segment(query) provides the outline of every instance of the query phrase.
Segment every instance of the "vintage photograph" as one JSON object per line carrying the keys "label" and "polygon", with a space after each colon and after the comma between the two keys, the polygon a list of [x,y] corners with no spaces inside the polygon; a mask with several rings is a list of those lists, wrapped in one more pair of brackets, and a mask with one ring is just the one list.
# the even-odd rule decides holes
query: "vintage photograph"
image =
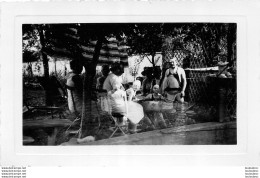
{"label": "vintage photograph", "polygon": [[237,23],[194,23],[170,23],[58,23],[22,24],[22,88],[23,112],[22,123],[22,146],[78,146],[101,145],[237,145]]}

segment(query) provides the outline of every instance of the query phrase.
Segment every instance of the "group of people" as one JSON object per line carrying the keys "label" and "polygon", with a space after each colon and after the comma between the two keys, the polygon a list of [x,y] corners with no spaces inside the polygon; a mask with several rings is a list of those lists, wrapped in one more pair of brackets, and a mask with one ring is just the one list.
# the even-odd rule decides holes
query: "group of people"
{"label": "group of people", "polygon": [[146,77],[144,80],[142,87],[143,89],[143,95],[146,96],[145,99],[158,100],[165,100],[171,102],[177,101],[181,103],[185,102],[184,101],[185,91],[187,83],[186,78],[185,72],[182,68],[177,66],[177,62],[176,58],[173,58],[169,60],[169,65],[170,67],[165,71],[165,75],[161,79],[161,71],[154,74],[151,74],[151,72],[143,72],[143,73]]}
{"label": "group of people", "polygon": [[[124,122],[127,118],[130,122],[129,129],[135,132],[137,123],[143,118],[137,119],[128,115],[134,110],[135,114],[137,112],[143,112],[140,104],[132,101],[135,97],[137,92],[141,87],[141,81],[137,80],[135,81],[126,89],[122,83],[122,78],[121,76],[124,72],[124,67],[120,63],[116,63],[111,66],[111,68],[107,65],[102,66],[102,76],[97,79],[96,84],[96,91],[105,91],[111,103],[112,115],[116,115],[117,117],[122,118],[120,122]],[[158,82],[149,89],[146,85],[144,80],[142,87],[145,92],[142,93],[146,95],[144,99],[159,100],[164,100],[173,101],[184,102],[185,89],[187,84],[184,70],[180,67],[177,66],[176,58],[172,58],[169,62],[170,64],[170,68],[166,70],[164,78],[161,87]],[[71,61],[70,65],[71,71],[67,77],[67,86],[75,88],[73,91],[73,97],[71,92],[72,91],[68,92],[68,103],[70,111],[74,112],[76,107],[81,112],[82,95],[83,91],[83,86],[82,81],[80,77],[83,68],[80,64],[75,61]],[[144,113],[141,113],[140,116]]]}

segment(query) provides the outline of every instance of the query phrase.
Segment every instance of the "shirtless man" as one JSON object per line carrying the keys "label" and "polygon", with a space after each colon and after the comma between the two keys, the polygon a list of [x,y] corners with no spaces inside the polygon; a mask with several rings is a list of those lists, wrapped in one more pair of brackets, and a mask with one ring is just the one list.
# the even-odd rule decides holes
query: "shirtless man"
{"label": "shirtless man", "polygon": [[177,100],[179,102],[183,103],[184,101],[185,91],[187,83],[186,78],[185,72],[183,68],[177,66],[177,60],[176,58],[172,58],[169,62],[170,64],[170,68],[166,70],[165,75],[164,82],[163,80],[162,90],[165,95],[166,93],[166,98],[169,100],[173,101]]}

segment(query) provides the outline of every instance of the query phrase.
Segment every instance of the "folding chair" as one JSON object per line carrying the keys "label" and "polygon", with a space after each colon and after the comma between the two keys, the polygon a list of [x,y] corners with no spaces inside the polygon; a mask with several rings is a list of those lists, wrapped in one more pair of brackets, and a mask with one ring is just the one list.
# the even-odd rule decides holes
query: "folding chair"
{"label": "folding chair", "polygon": [[110,98],[106,95],[106,97],[108,104],[108,112],[110,117],[114,123],[114,130],[112,134],[111,134],[109,138],[112,138],[117,131],[120,130],[124,136],[125,134],[126,136],[126,133],[128,126],[127,120],[124,121],[124,118],[125,116],[121,114],[117,113],[113,113],[112,111],[111,102]]}
{"label": "folding chair", "polygon": [[[113,129],[114,127],[114,130],[112,134],[111,134],[109,138],[113,137],[116,132],[116,131],[120,130],[125,136],[126,134],[123,128],[127,128],[127,124],[126,122],[122,125],[119,121],[124,117],[121,115],[116,113],[112,113],[111,102],[107,94],[107,92],[97,92],[97,96],[96,107],[99,115],[101,115],[102,112],[108,114],[106,114],[110,120],[109,125],[104,125],[105,123],[100,120],[100,117],[98,120],[98,131],[95,133],[98,134],[106,127],[112,126],[111,125],[112,121],[114,124]],[[74,113],[76,117],[72,123],[67,129],[66,132],[74,125],[76,121],[81,120],[81,117],[79,113],[76,108],[75,103],[73,92],[74,88],[66,85],[67,90],[69,95],[70,92],[75,113],[74,111]],[[80,133],[81,129],[80,127],[78,131],[77,129],[76,135]]]}
{"label": "folding chair", "polygon": [[[69,96],[70,93],[72,100],[72,101],[74,112],[73,114],[75,115],[75,118],[72,123],[66,130],[66,133],[75,123],[76,122],[82,119],[81,118],[79,111],[78,112],[75,104],[75,102],[73,92],[75,89],[74,87],[71,87],[67,85],[65,85],[66,88]],[[80,133],[81,129],[80,127],[79,130],[76,131],[76,135]]]}
{"label": "folding chair", "polygon": [[[120,114],[116,113],[112,113],[111,116],[113,117],[111,117],[113,120],[115,124],[115,127],[113,132],[110,136],[109,138],[112,138],[117,131],[118,130],[119,130],[124,134],[122,135],[126,135],[127,134],[123,131],[126,130],[128,126],[127,121],[126,123],[123,119],[124,116]],[[119,120],[122,119],[122,123],[124,124],[121,124],[120,125]]]}

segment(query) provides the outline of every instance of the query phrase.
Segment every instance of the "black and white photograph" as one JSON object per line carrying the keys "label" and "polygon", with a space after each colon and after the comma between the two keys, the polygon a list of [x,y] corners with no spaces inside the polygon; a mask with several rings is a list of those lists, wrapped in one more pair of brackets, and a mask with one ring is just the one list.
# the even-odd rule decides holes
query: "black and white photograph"
{"label": "black and white photograph", "polygon": [[[194,171],[200,174],[207,173],[209,177],[225,177],[222,171],[214,171],[207,168],[197,169],[196,166],[219,166],[224,168],[228,166],[259,166],[260,147],[259,136],[260,74],[259,70],[260,44],[259,4],[238,2],[149,2],[136,3],[128,2],[67,2],[7,3],[1,4],[1,91],[1,149],[1,166],[22,166],[23,171],[31,171],[31,166],[56,167],[62,169],[60,175],[79,177],[81,172],[86,176],[89,170],[104,176],[113,176],[119,172],[127,177],[135,175],[158,177],[173,175],[178,172],[191,178]],[[235,175],[241,175],[252,168],[248,167]],[[78,167],[69,174],[70,169],[64,166]],[[47,177],[48,171],[42,171],[41,177]],[[144,174],[137,173],[134,168],[141,170]]]}
{"label": "black and white photograph", "polygon": [[123,145],[237,145],[237,23],[166,23],[66,23],[22,24],[22,49],[23,115],[22,120],[23,146],[54,146]]}

